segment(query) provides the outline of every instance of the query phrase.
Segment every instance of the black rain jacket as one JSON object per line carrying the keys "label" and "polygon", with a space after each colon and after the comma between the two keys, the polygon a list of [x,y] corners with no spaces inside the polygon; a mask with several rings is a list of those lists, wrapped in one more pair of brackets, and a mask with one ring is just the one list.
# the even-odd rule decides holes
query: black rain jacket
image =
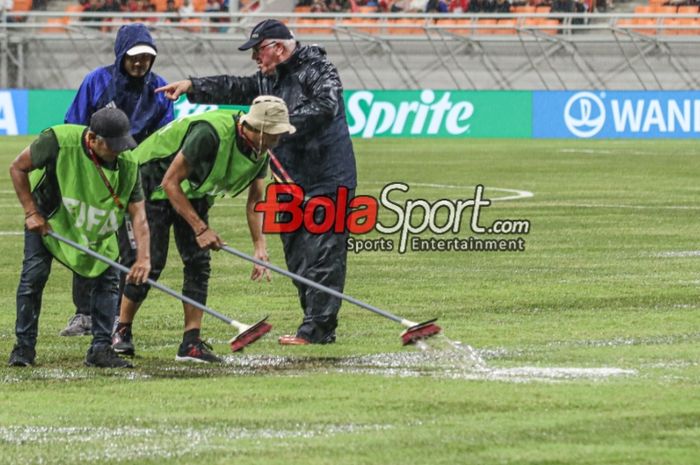
{"label": "black rain jacket", "polygon": [[[252,76],[240,77],[224,75],[192,79],[193,87],[187,98],[194,103],[210,103],[248,105],[259,95],[271,95],[283,98],[289,109],[290,121],[297,129],[296,134],[284,136],[273,151],[293,181],[302,186],[307,196],[334,193],[340,185],[353,189],[356,187],[356,169],[354,153],[346,119],[342,85],[337,70],[327,57],[324,49],[316,45],[304,46],[297,44],[296,50],[288,60],[276,66],[275,75],[265,76],[259,71]],[[271,168],[277,172],[275,167],[271,163]]]}

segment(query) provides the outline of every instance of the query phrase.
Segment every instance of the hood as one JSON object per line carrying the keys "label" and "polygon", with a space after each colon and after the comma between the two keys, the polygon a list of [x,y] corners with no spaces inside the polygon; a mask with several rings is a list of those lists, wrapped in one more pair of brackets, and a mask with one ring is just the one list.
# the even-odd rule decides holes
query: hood
{"label": "hood", "polygon": [[[115,67],[121,75],[126,76],[122,68],[122,63],[126,52],[134,46],[142,44],[151,46],[157,51],[155,43],[150,33],[145,25],[138,23],[124,25],[119,29],[115,43]],[[154,62],[156,57],[154,57]]]}

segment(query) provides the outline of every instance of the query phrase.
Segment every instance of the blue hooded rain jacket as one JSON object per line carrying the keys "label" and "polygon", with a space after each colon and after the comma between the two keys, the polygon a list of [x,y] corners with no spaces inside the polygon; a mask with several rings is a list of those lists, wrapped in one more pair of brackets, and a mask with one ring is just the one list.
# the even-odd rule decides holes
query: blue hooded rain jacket
{"label": "blue hooded rain jacket", "polygon": [[98,68],[89,73],[84,79],[73,102],[65,115],[65,123],[88,125],[92,114],[102,108],[115,106],[125,112],[130,118],[132,135],[139,143],[155,131],[174,119],[173,104],[162,93],[156,94],[154,89],[168,84],[163,78],[150,71],[142,78],[133,78],[124,71],[122,64],[127,51],[137,45],[148,45],[158,50],[146,26],[137,23],[123,26],[119,29],[115,43],[115,53],[116,59],[113,65]]}

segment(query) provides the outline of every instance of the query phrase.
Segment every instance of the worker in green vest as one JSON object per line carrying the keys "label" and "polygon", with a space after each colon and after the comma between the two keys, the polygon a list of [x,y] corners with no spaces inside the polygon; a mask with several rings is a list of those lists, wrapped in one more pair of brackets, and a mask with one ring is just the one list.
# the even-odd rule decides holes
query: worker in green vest
{"label": "worker in green vest", "polygon": [[111,347],[111,333],[113,317],[118,299],[118,270],[48,235],[49,230],[89,248],[114,261],[119,255],[116,233],[127,211],[132,218],[137,246],[136,256],[126,280],[135,284],[145,283],[150,271],[149,236],[138,164],[127,151],[137,145],[130,134],[130,120],[120,109],[104,108],[92,114],[89,127],[78,125],[57,125],[46,130],[13,161],[10,170],[11,179],[25,214],[24,259],[17,295],[16,342],[9,359],[9,366],[30,366],[35,362],[39,318],[44,287],[48,279],[53,259],[57,259],[85,281],[84,288],[94,292],[90,300],[93,339],[85,360],[85,365],[109,368],[132,367],[131,363],[119,357]]}
{"label": "worker in green vest", "polygon": [[[255,204],[263,198],[268,161],[267,149],[274,147],[284,135],[294,133],[295,129],[289,122],[288,110],[283,100],[270,96],[260,96],[254,100],[248,113],[231,110],[218,110],[179,119],[163,127],[143,141],[133,153],[139,162],[146,200],[146,212],[150,227],[152,268],[150,278],[157,281],[166,263],[171,226],[177,247],[184,265],[182,294],[198,302],[206,304],[210,271],[210,250],[223,246],[222,238],[208,225],[208,212],[214,196],[225,195],[235,196],[248,187],[247,220],[254,247],[254,257],[268,261],[265,238],[262,232],[262,215],[254,211]],[[119,320],[111,345],[118,354],[133,355],[135,351],[132,336],[132,322],[137,311],[147,294],[148,286],[127,284],[123,293]],[[176,356],[177,361],[221,362],[212,349],[200,336],[202,311],[184,302],[185,331]],[[251,275],[252,280],[269,279],[269,271],[256,264]],[[128,255],[124,260],[129,263]]]}

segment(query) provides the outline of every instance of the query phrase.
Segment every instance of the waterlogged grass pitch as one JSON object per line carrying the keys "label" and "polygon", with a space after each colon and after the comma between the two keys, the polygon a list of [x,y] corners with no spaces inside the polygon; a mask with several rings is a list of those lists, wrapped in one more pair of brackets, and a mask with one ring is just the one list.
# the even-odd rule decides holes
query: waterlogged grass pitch
{"label": "waterlogged grass pitch", "polygon": [[[485,185],[484,197],[495,201],[481,210],[477,225],[487,227],[503,220],[528,221],[528,232],[475,234],[467,208],[456,233],[406,232],[406,240],[477,241],[523,239],[525,251],[465,250],[398,251],[402,232],[374,232],[355,238],[374,250],[349,253],[347,293],[417,322],[436,317],[445,332],[421,347],[401,347],[399,325],[346,303],[342,309],[337,344],[317,347],[279,347],[275,338],[293,331],[300,320],[295,287],[279,275],[269,285],[249,282],[250,265],[227,254],[214,254],[209,306],[249,324],[268,314],[274,331],[239,354],[229,354],[227,342],[236,331],[207,316],[202,333],[227,360],[222,366],[183,365],[173,361],[183,328],[180,302],[154,290],[136,319],[136,369],[125,371],[87,369],[82,363],[90,338],[59,338],[57,334],[72,314],[70,274],[57,262],[45,290],[36,368],[22,369],[4,367],[14,340],[15,292],[22,260],[22,215],[7,175],[8,162],[29,142],[28,138],[2,138],[0,244],[0,356],[0,464],[159,463],[370,464],[697,464],[700,445],[700,313],[699,309],[700,229],[700,151],[695,141],[646,141],[356,140],[361,194],[376,196],[390,183],[404,182],[411,190],[390,196],[396,202],[473,199],[476,185]],[[211,224],[232,246],[250,253],[243,199],[221,199],[211,211]],[[181,268],[174,246],[161,283],[180,290]],[[271,261],[284,265],[279,239],[268,237]],[[397,223],[398,213],[380,207],[379,220],[388,228]],[[449,222],[450,208],[442,207],[434,219],[438,226]],[[417,208],[410,227],[417,230],[424,221]]]}

